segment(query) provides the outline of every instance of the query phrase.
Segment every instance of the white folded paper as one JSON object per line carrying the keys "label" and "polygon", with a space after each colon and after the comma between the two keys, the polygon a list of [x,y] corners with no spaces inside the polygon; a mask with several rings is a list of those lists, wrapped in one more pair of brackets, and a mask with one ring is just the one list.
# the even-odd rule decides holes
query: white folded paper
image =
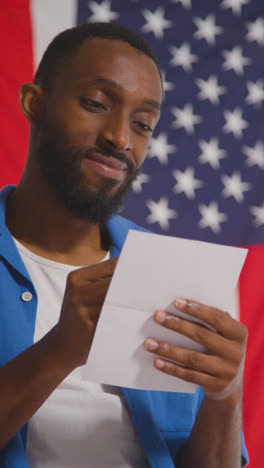
{"label": "white folded paper", "polygon": [[185,392],[195,392],[197,386],[154,369],[153,362],[156,356],[144,350],[144,342],[148,336],[182,347],[203,350],[199,344],[154,322],[153,315],[157,309],[165,309],[177,314],[173,304],[176,297],[185,297],[229,312],[238,278],[247,254],[247,249],[225,246],[135,231],[130,230],[128,234],[113,277],[102,309],[84,373],[87,380],[105,384],[136,388],[137,389]]}

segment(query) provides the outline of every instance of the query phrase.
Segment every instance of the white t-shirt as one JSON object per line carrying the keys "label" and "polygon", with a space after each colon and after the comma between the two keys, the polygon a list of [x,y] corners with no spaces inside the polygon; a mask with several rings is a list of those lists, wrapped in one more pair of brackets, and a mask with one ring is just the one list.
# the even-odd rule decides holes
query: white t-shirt
{"label": "white t-shirt", "polygon": [[[144,453],[130,416],[122,390],[118,387],[97,384],[87,381],[83,374],[85,365],[76,369],[58,386],[30,420],[27,441],[27,454],[30,468],[104,468],[108,467],[121,468],[136,468],[148,466]],[[55,262],[38,256],[31,252],[15,240],[16,245],[36,289],[38,296],[38,302],[34,342],[40,339],[58,322],[67,276],[72,271],[78,267]],[[108,253],[103,260],[110,258]]]}

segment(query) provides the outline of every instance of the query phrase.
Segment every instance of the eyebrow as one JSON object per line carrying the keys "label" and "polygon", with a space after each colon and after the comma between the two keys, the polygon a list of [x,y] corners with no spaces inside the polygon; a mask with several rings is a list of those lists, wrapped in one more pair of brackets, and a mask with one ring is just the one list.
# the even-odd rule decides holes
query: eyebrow
{"label": "eyebrow", "polygon": [[[111,79],[98,76],[95,79],[96,82],[101,84],[105,84],[114,88],[122,90],[125,88],[119,83],[114,80]],[[145,99],[145,103],[149,105],[155,109],[159,111],[161,110],[161,105],[158,101],[151,99],[147,99],[146,101]]]}

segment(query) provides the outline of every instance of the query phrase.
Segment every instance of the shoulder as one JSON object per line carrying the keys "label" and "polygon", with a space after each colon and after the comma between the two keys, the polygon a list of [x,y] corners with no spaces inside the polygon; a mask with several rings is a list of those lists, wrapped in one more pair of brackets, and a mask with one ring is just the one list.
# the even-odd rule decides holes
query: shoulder
{"label": "shoulder", "polygon": [[151,232],[148,230],[138,225],[132,221],[124,217],[118,215],[114,215],[116,216],[111,217],[107,224],[108,228],[125,230],[129,231],[127,230],[131,229],[146,232]]}
{"label": "shoulder", "polygon": [[0,190],[0,236],[3,231],[5,227],[5,215],[7,198],[15,188],[15,186],[13,185],[9,185],[4,187]]}
{"label": "shoulder", "polygon": [[129,230],[135,230],[145,232],[151,232],[146,229],[137,225],[136,223],[121,216],[117,215],[111,217],[107,223],[107,228],[109,232],[114,247],[116,247],[118,251],[120,251],[126,239]]}

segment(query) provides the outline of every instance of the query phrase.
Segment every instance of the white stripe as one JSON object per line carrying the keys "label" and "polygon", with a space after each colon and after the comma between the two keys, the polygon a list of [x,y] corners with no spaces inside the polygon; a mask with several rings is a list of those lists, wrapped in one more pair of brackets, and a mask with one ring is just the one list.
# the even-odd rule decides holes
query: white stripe
{"label": "white stripe", "polygon": [[77,17],[77,7],[78,3],[77,0],[30,0],[30,10],[32,23],[33,45],[33,57],[34,69],[35,71],[47,46],[50,42],[57,34],[65,29],[75,26]]}

